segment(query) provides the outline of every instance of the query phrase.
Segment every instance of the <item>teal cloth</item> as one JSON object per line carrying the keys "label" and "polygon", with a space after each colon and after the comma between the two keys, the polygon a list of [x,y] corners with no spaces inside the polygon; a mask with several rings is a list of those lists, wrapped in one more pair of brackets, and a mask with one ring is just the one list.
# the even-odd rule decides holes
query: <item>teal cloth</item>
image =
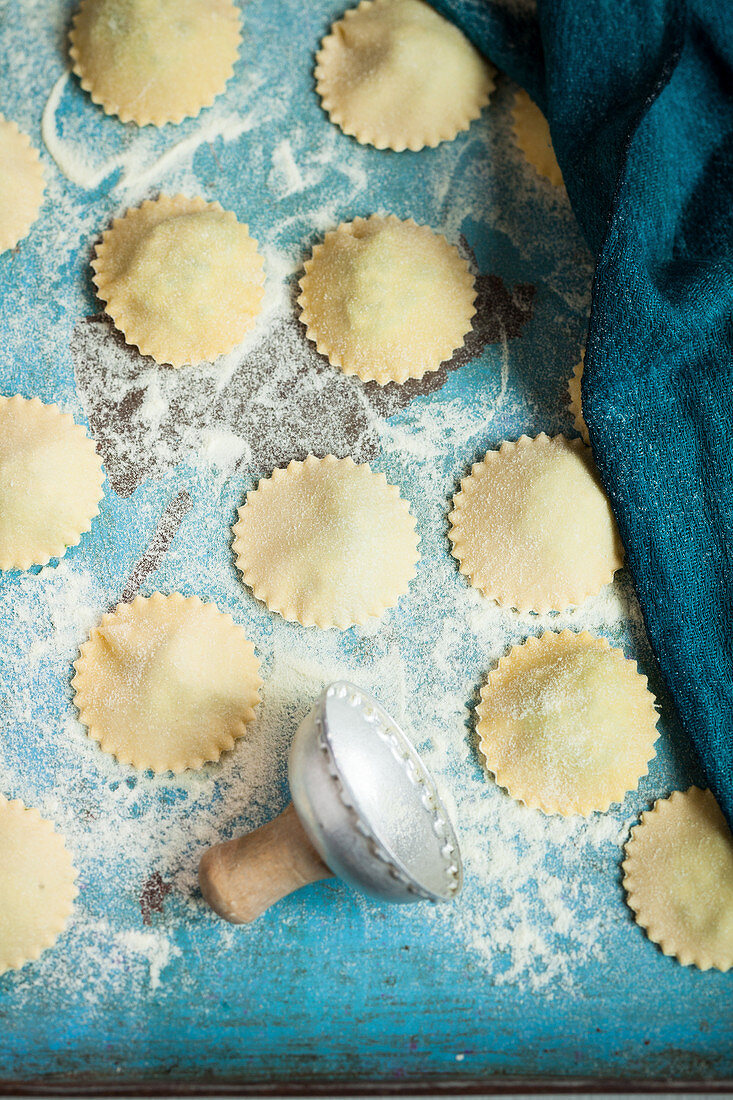
{"label": "teal cloth", "polygon": [[536,11],[516,2],[504,7],[485,0],[434,0],[434,6],[464,29],[475,45],[529,92],[548,117],[554,146],[576,217],[597,260],[583,382],[583,409],[599,470],[613,506],[652,645],[679,712],[724,813],[733,825],[733,218],[733,2],[719,0],[538,0]]}

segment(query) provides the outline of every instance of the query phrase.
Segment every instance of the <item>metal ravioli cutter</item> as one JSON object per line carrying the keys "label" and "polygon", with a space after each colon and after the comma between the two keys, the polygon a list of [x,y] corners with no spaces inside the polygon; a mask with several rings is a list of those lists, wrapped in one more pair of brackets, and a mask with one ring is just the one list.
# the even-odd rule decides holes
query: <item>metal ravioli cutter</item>
{"label": "metal ravioli cutter", "polygon": [[433,779],[406,735],[376,700],[355,685],[342,681],[330,685],[297,729],[290,752],[288,772],[293,801],[280,816],[254,832],[208,849],[198,869],[203,896],[216,913],[231,923],[251,922],[279,899],[309,883],[335,875],[375,898],[391,902],[448,901],[456,897],[462,886],[462,864],[457,838]]}

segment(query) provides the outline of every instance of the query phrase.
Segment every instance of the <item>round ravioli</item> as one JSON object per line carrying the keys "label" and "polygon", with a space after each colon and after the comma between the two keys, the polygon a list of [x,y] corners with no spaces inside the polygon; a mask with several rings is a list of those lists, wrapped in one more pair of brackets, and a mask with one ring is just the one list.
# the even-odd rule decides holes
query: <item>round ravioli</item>
{"label": "round ravioli", "polygon": [[574,421],[574,426],[586,444],[590,444],[588,429],[582,411],[582,380],[584,368],[584,355],[581,355],[581,359],[575,367],[568,384],[568,390],[570,399],[569,405]]}
{"label": "round ravioli", "polygon": [[330,455],[320,459],[310,456],[303,462],[291,462],[286,469],[277,469],[247,496],[234,529],[234,549],[243,581],[269,609],[305,626],[345,628],[381,614],[406,592],[419,558],[415,522],[397,488],[388,484],[383,474],[373,472],[368,465],[356,465],[350,458],[338,459]]}
{"label": "round ravioli", "polygon": [[623,552],[611,508],[599,481],[589,448],[579,440],[569,440],[561,434],[551,439],[543,433],[533,439],[523,435],[517,442],[504,442],[498,451],[489,451],[461,483],[461,491],[454,497],[449,536],[461,571],[485,595],[505,606],[540,612],[563,609],[578,604],[612,580],[614,572],[623,564]]}
{"label": "round ravioli", "polygon": [[195,116],[221,93],[232,74],[240,42],[239,14],[233,0],[83,0],[74,18],[70,39],[70,53],[74,72],[80,77],[82,86],[106,113],[116,115],[124,122],[132,121],[140,125],[178,123],[187,117]]}
{"label": "round ravioli", "polygon": [[315,73],[318,93],[332,122],[363,144],[400,151],[433,146],[453,138],[479,116],[494,87],[492,69],[461,31],[422,0],[364,0],[331,27],[318,52]]}
{"label": "round ravioli", "polygon": [[45,405],[39,399],[11,398],[0,397],[0,570],[26,569],[33,565],[45,565],[53,558],[62,556],[68,547],[78,543],[83,533],[89,530],[103,495],[103,470],[93,442],[68,414],[63,413],[54,405]]}
{"label": "round ravioli", "polygon": [[105,615],[81,649],[72,683],[80,719],[103,750],[114,755],[119,762],[154,771],[179,773],[219,759],[221,753],[232,748],[254,717],[261,684],[258,660],[241,627],[228,615],[194,597],[156,593],[149,598],[139,597]]}
{"label": "round ravioli", "polygon": [[39,156],[29,139],[12,123],[0,116],[0,253],[13,247],[27,235],[39,212],[44,189],[44,178]]}
{"label": "round ravioli", "polygon": [[572,815],[606,810],[613,802],[620,802],[646,772],[657,736],[655,700],[635,663],[610,646],[605,639],[566,630],[560,633],[546,633],[510,650],[489,675],[477,709],[477,732],[488,769],[513,798],[549,814]]}
{"label": "round ravioli", "polygon": [[93,262],[95,284],[109,316],[128,342],[159,362],[177,367],[213,359],[235,348],[252,328],[261,309],[264,290],[263,261],[246,225],[239,223],[234,214],[200,198],[190,199],[180,195],[145,202],[116,221],[103,237]]}
{"label": "round ravioli", "polygon": [[368,219],[358,218],[331,231],[306,263],[299,300],[308,337],[332,364],[367,381],[400,383],[438,369],[463,343],[475,311],[475,284],[467,263],[444,237],[411,220],[401,221],[393,216],[373,216]]}
{"label": "round ravioli", "polygon": [[665,954],[676,957],[683,965],[726,971],[733,967],[733,835],[712,793],[692,786],[687,792],[675,792],[668,798],[658,800],[651,811],[645,812],[626,846],[623,867],[627,903],[634,913],[636,921]]}
{"label": "round ravioli", "polygon": [[71,914],[77,891],[75,884],[76,875],[70,855],[61,837],[50,822],[41,817],[37,810],[26,808],[21,801],[8,801],[0,795],[0,974],[15,969],[39,958],[43,951],[52,946],[63,931]]}
{"label": "round ravioli", "polygon": [[544,114],[523,89],[519,89],[515,95],[512,111],[513,126],[515,141],[527,160],[542,177],[546,178],[555,188],[563,185],[562,173],[556,159],[551,139],[549,126]]}

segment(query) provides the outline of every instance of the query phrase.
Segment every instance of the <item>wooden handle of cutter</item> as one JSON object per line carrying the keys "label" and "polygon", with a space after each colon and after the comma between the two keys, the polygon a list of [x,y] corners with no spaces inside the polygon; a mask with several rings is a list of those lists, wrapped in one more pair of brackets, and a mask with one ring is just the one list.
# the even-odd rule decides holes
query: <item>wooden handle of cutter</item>
{"label": "wooden handle of cutter", "polygon": [[249,834],[214,846],[205,853],[199,865],[199,882],[205,900],[218,915],[232,924],[251,923],[278,900],[305,885],[333,875],[312,845],[303,828],[291,802],[286,810],[269,823]]}

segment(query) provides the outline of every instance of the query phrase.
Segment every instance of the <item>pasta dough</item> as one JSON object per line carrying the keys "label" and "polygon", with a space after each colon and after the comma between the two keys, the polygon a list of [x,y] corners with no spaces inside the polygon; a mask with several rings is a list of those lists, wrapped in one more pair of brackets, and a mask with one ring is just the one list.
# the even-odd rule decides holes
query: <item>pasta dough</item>
{"label": "pasta dough", "polygon": [[504,442],[498,451],[489,451],[461,483],[461,490],[454,499],[449,536],[461,571],[486,596],[521,611],[563,609],[580,603],[607,583],[623,562],[623,552],[610,506],[600,484],[589,449],[579,440],[569,440],[561,435],[549,439],[543,432],[533,440],[524,435],[516,442]]}
{"label": "pasta dough", "polygon": [[26,808],[21,801],[8,801],[0,795],[0,974],[38,959],[44,950],[52,946],[64,929],[71,914],[76,893],[75,874],[70,855],[61,837],[50,822],[41,817],[37,810]]}
{"label": "pasta dough", "polygon": [[162,196],[128,212],[104,234],[93,265],[95,285],[110,317],[128,342],[157,361],[178,367],[210,360],[235,348],[253,326],[261,308],[264,280],[263,261],[246,227],[218,204],[180,196]]}
{"label": "pasta dough", "polygon": [[489,675],[477,709],[477,731],[488,768],[513,797],[546,813],[581,814],[605,810],[614,802],[622,801],[626,792],[635,788],[646,771],[657,738],[655,701],[635,663],[600,638],[567,630],[560,633],[546,633],[512,649]]}
{"label": "pasta dough", "polygon": [[239,14],[232,0],[82,0],[70,34],[70,52],[74,72],[80,77],[82,86],[106,113],[116,115],[124,122],[161,125],[167,122],[178,123],[187,117],[195,116],[221,93],[232,74],[240,41]]}
{"label": "pasta dough", "polygon": [[517,145],[532,166],[555,187],[563,187],[563,178],[553,150],[548,122],[540,108],[533,102],[526,91],[520,89],[516,92],[512,111],[514,134]]}
{"label": "pasta dough", "polygon": [[72,683],[80,719],[103,750],[116,756],[119,762],[154,771],[179,773],[219,759],[221,753],[232,748],[254,717],[254,709],[259,700],[259,662],[242,629],[228,615],[194,597],[156,593],[149,598],[139,597],[105,615],[81,649]]}
{"label": "pasta dough", "polygon": [[83,533],[89,530],[103,495],[103,470],[93,442],[68,414],[61,413],[55,405],[45,405],[39,399],[11,398],[0,397],[0,570],[26,569],[33,565],[44,565],[53,558],[63,556],[67,548],[78,543]]}
{"label": "pasta dough", "polygon": [[467,264],[445,238],[411,220],[401,221],[394,216],[358,218],[327,234],[323,244],[316,246],[301,281],[301,319],[318,350],[346,373],[383,384],[420,377],[436,369],[462,345],[475,311],[476,286]]}
{"label": "pasta dough", "polygon": [[443,18],[422,0],[364,0],[332,26],[318,53],[315,72],[318,92],[332,122],[361,143],[398,151],[419,149],[452,139],[478,117],[494,87],[493,70],[458,28]]}
{"label": "pasta dough", "polygon": [[44,192],[44,178],[39,156],[29,139],[12,122],[5,120],[0,114],[0,253],[13,247],[27,235],[38,214]]}
{"label": "pasta dough", "polygon": [[582,411],[582,398],[581,387],[584,368],[584,353],[575,368],[567,386],[570,398],[570,410],[573,415],[575,427],[586,444],[590,445],[588,429]]}
{"label": "pasta dough", "polygon": [[414,522],[407,504],[381,473],[374,473],[367,464],[357,465],[349,458],[339,460],[330,455],[320,459],[310,456],[303,462],[291,462],[286,469],[276,469],[270,478],[261,480],[256,490],[249,493],[234,529],[234,548],[243,580],[270,609],[305,626],[345,628],[381,614],[406,591],[419,557]]}
{"label": "pasta dough", "polygon": [[726,971],[733,967],[733,836],[712,793],[692,786],[687,792],[676,791],[668,798],[658,800],[651,811],[644,813],[625,848],[626,858],[623,865],[627,903],[634,913],[636,921],[665,954],[674,956],[684,965]]}

